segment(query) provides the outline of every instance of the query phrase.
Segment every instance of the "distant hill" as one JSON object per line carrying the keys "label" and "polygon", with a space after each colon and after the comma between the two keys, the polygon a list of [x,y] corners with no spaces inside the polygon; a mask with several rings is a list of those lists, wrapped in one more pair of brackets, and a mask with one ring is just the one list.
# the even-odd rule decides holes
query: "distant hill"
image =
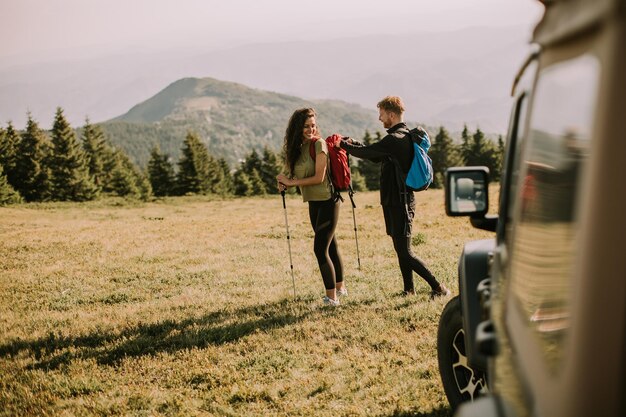
{"label": "distant hill", "polygon": [[261,150],[266,146],[275,151],[280,149],[288,119],[296,108],[313,107],[318,111],[318,120],[323,136],[336,132],[358,138],[362,137],[366,129],[373,133],[383,130],[375,109],[365,109],[357,105],[338,101],[319,100],[309,101],[296,97],[250,88],[240,84],[208,78],[184,78],[173,83],[149,99],[131,108],[126,114],[100,124],[113,144],[123,149],[139,166],[146,166],[153,146],[158,143],[162,151],[178,161],[183,141],[188,131],[195,131],[206,144],[213,156],[224,157],[232,167],[254,149]]}
{"label": "distant hill", "polygon": [[[316,42],[294,42],[254,44],[208,53],[193,58],[193,66],[202,70],[202,74],[259,88],[309,98],[335,98],[369,107],[385,96],[391,94],[403,97],[406,107],[406,118],[434,125],[443,125],[452,130],[462,130],[465,123],[473,130],[478,126],[485,132],[505,133],[512,102],[509,94],[513,78],[527,54],[528,33],[521,27],[472,27],[450,32],[425,32],[355,37]],[[254,70],[250,71],[250,63],[254,63]]]}
{"label": "distant hill", "polygon": [[27,111],[45,127],[50,127],[56,106],[63,107],[71,124],[77,126],[83,123],[86,115],[95,122],[111,119],[159,91],[170,82],[186,77],[207,77],[240,83],[252,87],[310,99],[335,99],[358,104],[370,110],[381,97],[390,94],[401,95],[405,100],[408,119],[419,120],[431,125],[443,125],[452,130],[461,130],[466,123],[473,130],[477,125],[485,132],[504,133],[512,103],[509,94],[513,78],[526,55],[529,32],[528,27],[471,27],[452,32],[427,32],[417,20],[416,25],[404,27],[389,26],[398,33],[391,35],[359,36],[306,42],[287,39],[283,42],[259,43],[216,49],[187,50],[183,48],[169,49],[158,45],[152,50],[130,48],[113,54],[68,61],[63,59],[18,66],[0,61],[0,122],[11,120],[18,127],[25,126]]}

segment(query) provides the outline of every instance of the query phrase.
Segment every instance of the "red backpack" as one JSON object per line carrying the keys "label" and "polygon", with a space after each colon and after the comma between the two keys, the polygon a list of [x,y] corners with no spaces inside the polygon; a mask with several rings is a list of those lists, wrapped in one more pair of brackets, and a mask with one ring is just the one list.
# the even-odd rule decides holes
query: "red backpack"
{"label": "red backpack", "polygon": [[[348,162],[348,156],[345,150],[334,145],[343,138],[338,134],[333,134],[325,139],[328,149],[330,164],[328,168],[332,184],[335,191],[346,191],[351,190],[351,177],[350,168]],[[316,158],[315,149],[316,139],[313,139],[310,144],[309,151],[314,162]]]}

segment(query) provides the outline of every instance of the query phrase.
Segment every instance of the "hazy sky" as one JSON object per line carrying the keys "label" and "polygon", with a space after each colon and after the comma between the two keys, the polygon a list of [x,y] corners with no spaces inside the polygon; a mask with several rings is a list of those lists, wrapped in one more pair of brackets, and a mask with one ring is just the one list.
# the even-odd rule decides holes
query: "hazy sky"
{"label": "hazy sky", "polygon": [[131,47],[135,48],[158,49],[165,47],[214,49],[243,43],[286,40],[315,40],[354,35],[460,29],[467,26],[502,25],[527,25],[529,30],[539,18],[543,8],[537,0],[318,0],[307,2],[287,0],[0,0],[0,14],[3,18],[0,27],[0,61],[2,66],[48,58],[55,55],[65,58],[104,54]]}

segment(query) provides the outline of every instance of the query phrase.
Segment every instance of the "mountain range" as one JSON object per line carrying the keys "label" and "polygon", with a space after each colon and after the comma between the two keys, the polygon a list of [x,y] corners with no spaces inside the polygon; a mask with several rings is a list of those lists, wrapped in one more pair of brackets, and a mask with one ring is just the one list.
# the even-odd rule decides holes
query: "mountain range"
{"label": "mountain range", "polygon": [[126,114],[100,124],[111,142],[125,151],[139,166],[146,166],[152,148],[157,145],[175,161],[180,155],[183,141],[188,132],[195,132],[207,146],[212,155],[224,158],[232,167],[254,149],[261,152],[265,146],[274,151],[280,150],[288,119],[296,108],[314,107],[318,114],[318,123],[323,136],[336,133],[361,139],[366,129],[372,133],[383,128],[377,120],[377,112],[365,109],[355,104],[326,100],[305,100],[297,97],[250,88],[240,84],[208,78],[184,78],[173,83],[154,96],[130,109]]}
{"label": "mountain range", "polygon": [[56,106],[62,106],[71,124],[81,125],[87,115],[94,123],[116,118],[138,103],[143,102],[176,80],[194,77],[202,80],[207,77],[240,83],[255,88],[303,98],[307,100],[338,100],[375,110],[375,104],[383,95],[394,94],[402,96],[407,104],[407,118],[431,125],[443,125],[452,130],[462,129],[463,124],[488,132],[501,133],[505,131],[510,106],[509,89],[517,68],[525,58],[529,33],[526,27],[476,27],[450,32],[421,32],[418,21],[413,28],[400,28],[404,34],[367,36],[316,41],[281,42],[245,45],[207,51],[181,49],[161,50],[129,49],[113,55],[86,59],[48,61],[25,65],[14,65],[10,62],[0,63],[0,122],[11,120],[19,129],[25,124],[26,114],[29,110],[44,128],[50,126]]}

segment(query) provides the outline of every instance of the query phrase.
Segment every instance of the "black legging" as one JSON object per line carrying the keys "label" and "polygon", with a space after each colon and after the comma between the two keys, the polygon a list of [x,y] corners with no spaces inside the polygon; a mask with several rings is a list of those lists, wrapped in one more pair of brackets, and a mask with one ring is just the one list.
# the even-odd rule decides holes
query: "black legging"
{"label": "black legging", "polygon": [[324,201],[309,201],[309,213],[311,222],[314,232],[314,252],[316,256],[325,287],[328,291],[334,289],[337,282],[343,282],[343,270],[341,258],[338,251],[337,244],[334,234],[337,225],[339,214],[340,202],[332,199]]}
{"label": "black legging", "polygon": [[412,273],[415,272],[423,278],[430,286],[434,290],[439,286],[439,282],[435,278],[431,272],[421,260],[412,253],[411,248],[411,236],[392,236],[395,251],[396,251],[403,279],[405,291],[414,291],[413,277]]}

